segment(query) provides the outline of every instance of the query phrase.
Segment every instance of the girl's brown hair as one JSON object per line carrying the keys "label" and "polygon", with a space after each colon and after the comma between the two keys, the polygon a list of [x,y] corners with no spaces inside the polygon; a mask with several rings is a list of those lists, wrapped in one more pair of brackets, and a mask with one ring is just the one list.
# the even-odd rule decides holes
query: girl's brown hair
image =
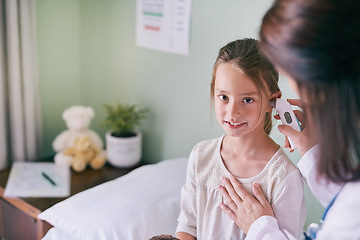
{"label": "girl's brown hair", "polygon": [[[222,63],[232,63],[250,78],[256,85],[261,92],[266,93],[268,91],[272,94],[279,91],[278,80],[279,76],[278,73],[273,66],[260,52],[258,48],[258,41],[250,38],[238,40],[229,43],[220,49],[218,56],[214,64],[211,84],[210,88],[211,102],[214,103],[214,96],[215,78],[217,66]],[[271,114],[267,112],[265,118],[264,129],[267,134],[271,133],[272,125],[272,118]]]}
{"label": "girl's brown hair", "polygon": [[320,158],[318,162],[318,170],[320,174],[324,174],[332,180],[339,182],[354,181],[360,179],[359,172],[354,170],[359,167],[360,151],[360,130],[359,126],[360,108],[360,33],[359,29],[360,23],[360,2],[349,0],[276,0],[273,5],[264,16],[260,32],[260,45],[261,49],[271,62],[289,75],[297,82],[302,100],[306,98],[307,106],[304,113],[310,113],[316,127],[317,134],[320,139]]}

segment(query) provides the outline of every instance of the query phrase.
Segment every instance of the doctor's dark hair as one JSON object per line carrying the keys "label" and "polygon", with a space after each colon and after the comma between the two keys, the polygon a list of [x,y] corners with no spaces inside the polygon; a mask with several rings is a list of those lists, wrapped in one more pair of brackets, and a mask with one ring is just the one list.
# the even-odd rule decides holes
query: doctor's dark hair
{"label": "doctor's dark hair", "polygon": [[320,158],[318,162],[318,172],[337,182],[357,181],[360,177],[356,170],[359,166],[360,156],[360,62],[360,1],[356,0],[276,0],[263,18],[260,34],[260,48],[272,63],[296,81],[299,89],[300,95],[305,103],[304,111],[310,113],[316,127],[317,134],[320,140]]}
{"label": "doctor's dark hair", "polygon": [[[270,95],[279,91],[278,81],[279,77],[278,73],[273,66],[259,50],[257,40],[249,38],[238,40],[229,43],[220,49],[218,56],[214,64],[210,89],[211,102],[214,102],[215,81],[216,71],[219,64],[224,63],[231,63],[249,77],[255,84],[262,94],[270,93]],[[267,134],[270,134],[272,127],[272,118],[271,113],[267,112],[265,118],[264,125],[264,129]]]}

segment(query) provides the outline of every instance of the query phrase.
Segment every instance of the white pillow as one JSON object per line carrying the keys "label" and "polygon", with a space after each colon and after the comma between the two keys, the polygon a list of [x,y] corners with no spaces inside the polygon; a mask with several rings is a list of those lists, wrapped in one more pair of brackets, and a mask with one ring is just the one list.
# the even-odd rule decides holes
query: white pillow
{"label": "white pillow", "polygon": [[180,211],[180,196],[181,188],[185,182],[187,161],[187,158],[177,158],[179,159],[165,160],[156,164],[146,165],[134,170],[127,175],[77,194],[51,207],[40,214],[39,218],[48,222],[54,226],[58,231],[61,231],[75,239],[124,239],[131,240],[148,239],[153,236],[161,234],[169,234],[174,235],[176,230],[178,215]]}

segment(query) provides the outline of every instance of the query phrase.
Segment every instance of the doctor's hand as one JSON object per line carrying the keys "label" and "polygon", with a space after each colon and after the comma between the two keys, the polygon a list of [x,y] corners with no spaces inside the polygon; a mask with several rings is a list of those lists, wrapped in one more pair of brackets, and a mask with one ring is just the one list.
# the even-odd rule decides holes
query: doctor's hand
{"label": "doctor's hand", "polygon": [[[293,111],[301,125],[302,131],[298,132],[293,129],[289,126],[285,125],[279,125],[278,128],[279,131],[286,136],[284,147],[290,149],[290,153],[294,151],[294,149],[292,149],[288,140],[288,137],[290,137],[297,147],[297,148],[302,156],[311,148],[318,143],[318,138],[316,135],[316,131],[314,131],[313,119],[309,113],[305,115],[302,111],[298,110]],[[287,99],[290,104],[303,108],[303,103],[298,99]],[[274,118],[276,119],[280,119],[279,115],[275,115]]]}
{"label": "doctor's hand", "polygon": [[219,186],[219,191],[223,197],[224,203],[220,203],[220,208],[234,221],[237,226],[247,234],[249,229],[253,222],[262,216],[267,215],[275,217],[269,202],[266,199],[259,184],[254,182],[253,189],[254,197],[247,192],[247,191],[234,176],[230,175],[230,179],[222,177],[221,179],[225,186]]}

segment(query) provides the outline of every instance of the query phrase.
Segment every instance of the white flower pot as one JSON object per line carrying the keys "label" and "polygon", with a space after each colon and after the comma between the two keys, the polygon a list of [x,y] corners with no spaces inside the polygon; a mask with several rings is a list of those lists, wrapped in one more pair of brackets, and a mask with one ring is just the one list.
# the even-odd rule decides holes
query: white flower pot
{"label": "white flower pot", "polygon": [[106,147],[107,159],[110,164],[116,167],[123,167],[121,168],[131,167],[139,163],[141,159],[142,145],[142,135],[140,132],[136,132],[136,136],[124,138],[111,136],[110,132],[106,132]]}

